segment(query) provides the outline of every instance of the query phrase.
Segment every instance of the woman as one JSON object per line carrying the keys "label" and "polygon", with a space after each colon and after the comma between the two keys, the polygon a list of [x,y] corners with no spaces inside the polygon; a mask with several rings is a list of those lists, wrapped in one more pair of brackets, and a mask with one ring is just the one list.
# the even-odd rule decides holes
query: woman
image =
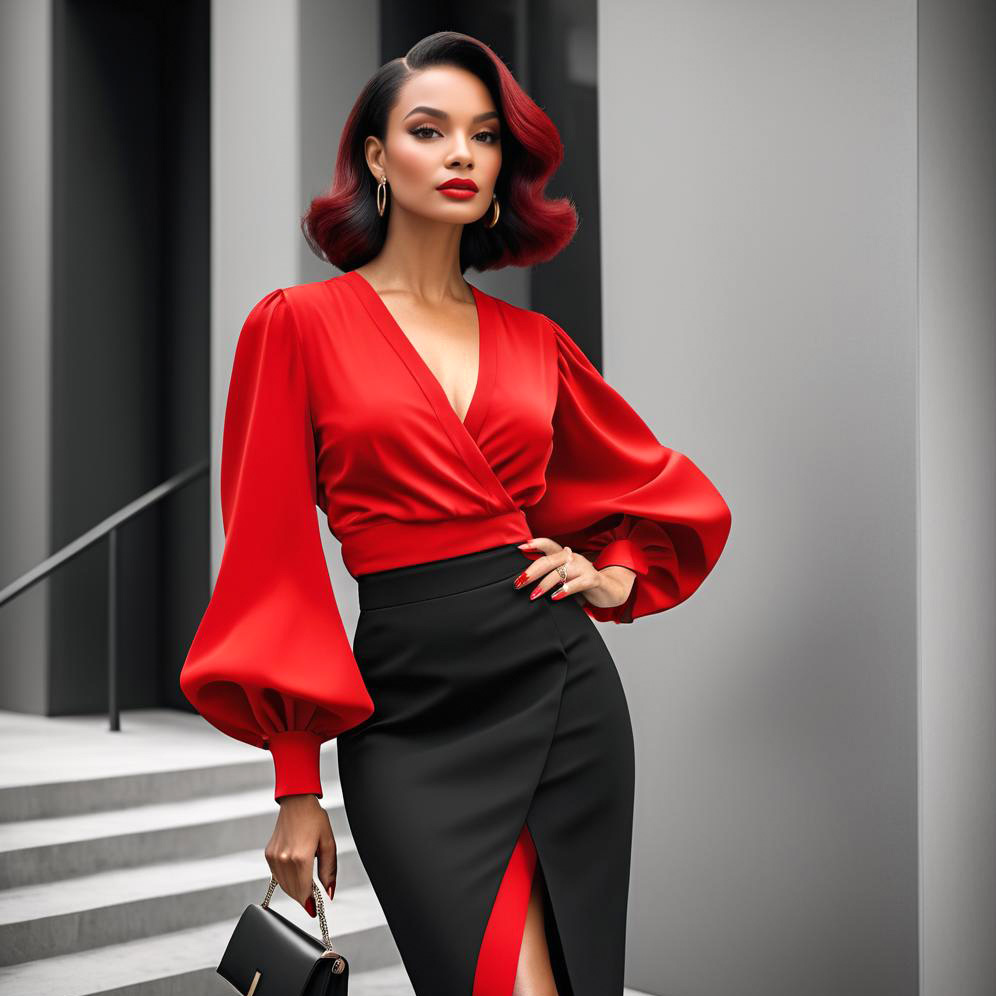
{"label": "woman", "polygon": [[[591,619],[621,623],[671,608],[691,595],[715,565],[730,530],[730,512],[721,495],[689,458],[663,445],[554,320],[486,294],[464,280],[464,270],[535,264],[567,245],[578,224],[572,204],[542,193],[563,154],[557,130],[488,47],[465,35],[442,31],[383,67],[364,88],[343,131],[332,190],[312,203],[302,225],[311,246],[344,274],[270,292],[251,309],[237,345],[224,428],[220,490],[227,543],[216,586],[180,676],[181,688],[200,713],[223,732],[272,752],[280,814],[264,856],[281,887],[309,909],[314,860],[331,899],[336,880],[336,848],[319,777],[319,745],[335,737],[347,823],[419,996],[507,996],[512,993],[608,996],[622,991],[634,789],[633,740],[629,714],[616,667]],[[351,649],[336,607],[317,528],[316,503],[341,542],[344,564],[358,583],[361,613]]]}

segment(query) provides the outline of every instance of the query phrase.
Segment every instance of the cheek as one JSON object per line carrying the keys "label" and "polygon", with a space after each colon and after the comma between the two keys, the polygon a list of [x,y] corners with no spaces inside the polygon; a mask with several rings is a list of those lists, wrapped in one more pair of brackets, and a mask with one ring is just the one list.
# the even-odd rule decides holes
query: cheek
{"label": "cheek", "polygon": [[392,172],[407,183],[417,184],[428,181],[433,178],[438,167],[436,159],[427,148],[405,142],[395,149],[392,156]]}
{"label": "cheek", "polygon": [[493,188],[499,174],[502,162],[502,153],[499,145],[482,145],[475,156],[475,175],[480,185],[484,187],[485,183]]}

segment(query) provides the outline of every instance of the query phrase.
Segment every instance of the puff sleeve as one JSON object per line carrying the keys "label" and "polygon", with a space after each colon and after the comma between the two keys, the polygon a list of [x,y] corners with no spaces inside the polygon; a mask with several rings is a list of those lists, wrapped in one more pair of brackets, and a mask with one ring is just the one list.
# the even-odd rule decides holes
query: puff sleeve
{"label": "puff sleeve", "polygon": [[337,607],[321,543],[317,512],[316,452],[299,331],[283,290],[274,290],[256,304],[244,322],[235,352],[223,428],[221,464],[221,500],[225,545],[216,583],[178,678],[183,693],[199,713],[219,730],[241,741],[271,751],[275,772],[275,799],[288,794],[321,793],[319,746],[372,714],[373,705],[359,671]]}
{"label": "puff sleeve", "polygon": [[731,527],[731,512],[718,490],[688,456],[661,444],[640,416],[603,378],[570,336],[548,317],[555,341],[558,367],[557,399],[553,419],[553,447],[546,473],[546,490],[538,502],[525,510],[533,536],[547,536],[587,556],[598,569],[619,564],[637,573],[629,598],[620,606],[602,609],[585,601],[584,608],[595,620],[628,623],[644,615],[669,609],[688,598],[700,585],[719,559]]}

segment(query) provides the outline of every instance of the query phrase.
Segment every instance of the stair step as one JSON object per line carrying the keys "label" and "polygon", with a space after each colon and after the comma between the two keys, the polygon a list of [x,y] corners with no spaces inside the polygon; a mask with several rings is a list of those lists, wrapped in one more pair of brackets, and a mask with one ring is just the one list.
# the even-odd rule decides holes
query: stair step
{"label": "stair step", "polygon": [[[74,877],[157,862],[213,856],[258,847],[260,854],[273,829],[279,810],[270,787],[177,802],[158,803],[86,814],[0,823],[0,888],[5,889],[70,879]],[[338,781],[326,782],[321,803],[329,815],[337,841],[341,832],[349,832]]]}
{"label": "stair step", "polygon": [[[6,996],[208,996],[232,996],[233,988],[215,971],[244,907],[234,915],[205,925],[172,931],[154,936],[36,960],[0,968],[0,991]],[[350,965],[350,990],[357,976],[356,993],[363,994],[362,973],[400,963],[398,952],[372,888],[368,885],[337,890],[333,903],[325,905],[332,945],[343,953]],[[320,940],[318,921],[310,916],[295,902],[276,890],[270,906]]]}
{"label": "stair step", "polygon": [[[269,872],[261,847],[233,854],[185,861],[166,862],[0,891],[0,965],[8,966],[49,956],[59,956],[224,920],[227,913],[263,899],[269,882]],[[343,891],[369,884],[351,837],[340,833],[337,837],[338,887],[332,903],[326,902],[330,931],[340,922],[349,927],[337,905]],[[273,894],[297,907],[307,922],[316,923],[295,901],[286,897],[278,887]]]}
{"label": "stair step", "polygon": [[[197,714],[168,709],[140,709],[121,712],[121,731],[109,731],[106,716],[94,715],[43,718],[0,710],[0,755],[5,759],[0,775],[0,823],[81,814],[206,797],[268,787],[272,797],[274,773],[271,753],[222,734]],[[326,786],[338,781],[336,741],[324,743],[320,758],[322,780]]]}
{"label": "stair step", "polygon": [[349,981],[349,996],[415,996],[414,990],[402,963],[388,967],[366,971],[355,975],[351,973]]}

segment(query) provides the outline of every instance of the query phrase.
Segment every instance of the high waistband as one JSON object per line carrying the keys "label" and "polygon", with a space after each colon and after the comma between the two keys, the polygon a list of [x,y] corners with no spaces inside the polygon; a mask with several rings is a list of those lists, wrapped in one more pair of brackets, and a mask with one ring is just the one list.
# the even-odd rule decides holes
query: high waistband
{"label": "high waistband", "polygon": [[360,610],[369,610],[452,594],[505,579],[510,581],[530,563],[532,559],[515,544],[502,544],[497,546],[456,556],[359,575],[356,579]]}

